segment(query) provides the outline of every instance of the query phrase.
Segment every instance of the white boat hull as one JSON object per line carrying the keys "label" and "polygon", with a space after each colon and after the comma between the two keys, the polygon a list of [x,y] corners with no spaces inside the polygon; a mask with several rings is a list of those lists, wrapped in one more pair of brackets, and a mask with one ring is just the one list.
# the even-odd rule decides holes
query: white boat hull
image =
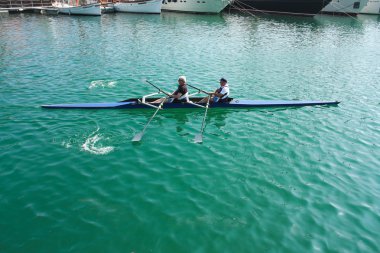
{"label": "white boat hull", "polygon": [[148,13],[157,14],[161,13],[162,0],[149,0],[145,1],[135,1],[123,2],[115,3],[114,5],[115,11],[120,12],[141,13]]}
{"label": "white boat hull", "polygon": [[332,0],[328,5],[323,8],[321,12],[323,13],[332,14],[355,15],[359,13],[366,5],[368,1],[369,0]]}
{"label": "white boat hull", "polygon": [[111,13],[115,12],[115,10],[113,4],[111,4],[104,6],[102,4],[101,8],[101,12],[102,14],[105,13]]}
{"label": "white boat hull", "polygon": [[380,0],[369,0],[366,6],[362,9],[360,13],[363,14],[375,14],[379,15],[380,13]]}
{"label": "white boat hull", "polygon": [[194,13],[219,13],[231,2],[233,1],[229,0],[163,0],[162,9],[162,10],[167,11],[189,12]]}
{"label": "white boat hull", "polygon": [[94,4],[92,4],[79,6],[61,5],[57,5],[58,11],[59,14],[78,15],[84,15],[99,16],[101,15],[101,11],[100,4],[98,3]]}

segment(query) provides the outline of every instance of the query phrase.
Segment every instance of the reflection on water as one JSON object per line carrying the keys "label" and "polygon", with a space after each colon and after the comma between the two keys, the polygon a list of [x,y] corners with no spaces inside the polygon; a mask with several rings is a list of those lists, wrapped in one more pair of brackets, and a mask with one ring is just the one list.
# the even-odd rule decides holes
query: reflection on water
{"label": "reflection on water", "polygon": [[191,23],[201,25],[221,25],[226,23],[225,16],[226,15],[203,15],[187,13],[166,12],[162,12],[161,15],[161,19],[167,24],[173,24],[177,25],[182,23],[187,24]]}
{"label": "reflection on water", "polygon": [[378,24],[376,25],[379,25],[380,19],[380,15],[373,15],[363,14],[359,14],[358,16],[357,14],[357,19],[363,22],[373,22]]}
{"label": "reflection on water", "polygon": [[184,131],[184,125],[189,122],[189,118],[188,114],[184,113],[179,113],[181,114],[177,114],[175,118],[176,120],[176,129],[177,133],[180,133]]}
{"label": "reflection on water", "polygon": [[325,29],[330,29],[330,26],[335,27],[339,27],[353,29],[361,29],[363,28],[362,24],[358,18],[357,17],[347,16],[342,16],[336,15],[338,16],[328,15],[317,15],[313,17],[320,25],[325,27]]}
{"label": "reflection on water", "polygon": [[218,129],[220,129],[226,125],[226,119],[228,118],[228,114],[231,113],[233,113],[226,110],[218,110],[214,111],[211,111],[208,115],[207,119],[206,120],[206,124],[210,124],[211,123],[215,125]]}

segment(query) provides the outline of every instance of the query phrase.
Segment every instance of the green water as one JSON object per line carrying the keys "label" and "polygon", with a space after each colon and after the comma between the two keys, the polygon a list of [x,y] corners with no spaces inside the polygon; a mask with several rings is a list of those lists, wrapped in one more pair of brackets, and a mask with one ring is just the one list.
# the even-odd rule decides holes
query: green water
{"label": "green water", "polygon": [[[265,16],[259,18],[233,14],[217,16],[164,13],[160,15],[104,15],[100,17],[84,17],[29,15],[0,16],[0,252],[248,252],[379,252],[380,230],[380,95],[380,20],[377,16],[304,18]],[[132,137],[142,129],[155,110],[48,110],[39,108],[41,104],[78,102],[112,102],[155,92],[143,79],[148,79],[170,92],[174,90],[178,75],[186,75],[189,83],[208,90],[216,89],[220,76],[228,79],[234,97],[249,99],[279,99],[340,100],[340,106],[278,109],[208,110],[203,144],[195,144],[192,139],[200,131],[204,110],[184,110],[160,111],[147,130],[141,143],[131,143]]]}

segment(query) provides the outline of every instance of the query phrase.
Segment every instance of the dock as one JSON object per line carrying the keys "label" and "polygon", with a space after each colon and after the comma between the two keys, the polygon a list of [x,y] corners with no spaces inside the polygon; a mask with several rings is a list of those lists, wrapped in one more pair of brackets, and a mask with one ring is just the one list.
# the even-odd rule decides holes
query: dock
{"label": "dock", "polygon": [[8,1],[1,1],[0,4],[0,11],[1,13],[5,13],[7,12],[11,14],[14,13],[19,13],[23,12],[28,13],[57,13],[57,9],[52,7],[52,5],[51,0],[10,0]]}

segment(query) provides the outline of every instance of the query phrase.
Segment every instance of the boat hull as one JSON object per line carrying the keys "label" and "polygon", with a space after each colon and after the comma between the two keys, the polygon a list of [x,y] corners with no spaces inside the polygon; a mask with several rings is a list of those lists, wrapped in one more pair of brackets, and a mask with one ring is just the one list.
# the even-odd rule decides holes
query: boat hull
{"label": "boat hull", "polygon": [[149,0],[147,1],[145,0],[139,1],[119,2],[114,4],[115,11],[119,12],[140,13],[160,14],[161,12],[162,0]]}
{"label": "boat hull", "polygon": [[55,6],[58,8],[58,12],[59,14],[76,15],[98,16],[102,15],[101,14],[101,10],[100,5],[99,3],[96,4],[92,4],[80,6],[64,6],[66,5],[60,6]]}
{"label": "boat hull", "polygon": [[104,13],[113,13],[115,12],[114,5],[112,4],[108,4],[106,5],[101,5],[101,11],[102,15]]}
{"label": "boat hull", "polygon": [[364,6],[362,10],[359,12],[362,14],[371,14],[380,15],[380,0],[369,0],[366,6]]}
{"label": "boat hull", "polygon": [[262,12],[266,13],[283,14],[299,15],[308,16],[312,16],[320,12],[331,0],[237,0],[231,4],[232,9],[235,9],[243,11],[255,12],[259,13]]}
{"label": "boat hull", "polygon": [[[340,103],[337,101],[308,101],[286,100],[247,100],[231,99],[229,103],[210,103],[209,108],[243,108],[266,107],[299,107],[306,106],[329,105],[336,105]],[[69,104],[60,104],[42,105],[41,107],[45,108],[54,109],[136,109],[153,108],[151,107],[140,103],[141,99],[131,99],[119,102],[103,103],[91,103]],[[190,103],[180,103],[164,103],[162,109],[188,108],[202,108]],[[150,98],[146,102],[153,101],[158,98]],[[152,104],[157,106],[159,104]],[[206,104],[200,104],[204,106]]]}
{"label": "boat hull", "polygon": [[164,11],[188,12],[193,13],[212,13],[216,14],[221,12],[231,1],[229,0],[189,0],[185,1],[179,0],[163,0],[162,9]]}
{"label": "boat hull", "polygon": [[342,15],[349,15],[354,16],[358,14],[367,4],[368,0],[332,0],[329,4],[322,9],[321,13],[325,14]]}

